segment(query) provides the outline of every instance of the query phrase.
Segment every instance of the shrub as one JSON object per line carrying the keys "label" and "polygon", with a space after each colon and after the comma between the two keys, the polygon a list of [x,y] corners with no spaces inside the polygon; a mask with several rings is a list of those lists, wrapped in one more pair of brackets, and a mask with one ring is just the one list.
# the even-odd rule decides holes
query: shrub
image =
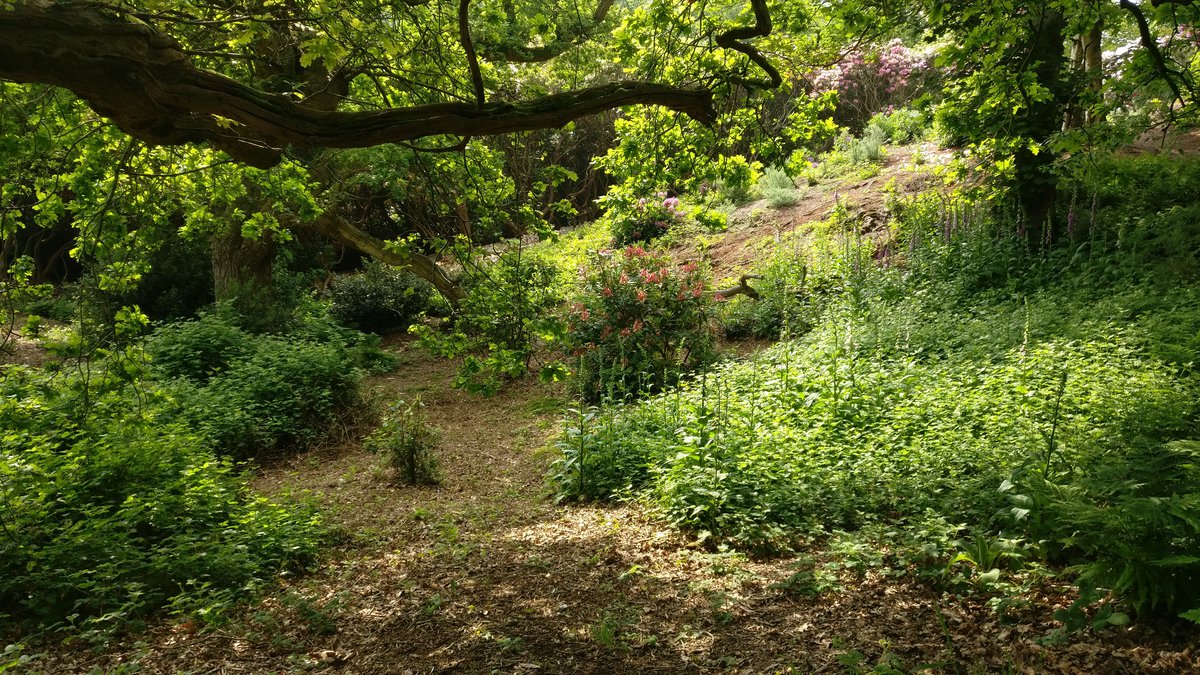
{"label": "shrub", "polygon": [[650,254],[640,247],[632,246],[615,252],[603,253],[586,273],[581,301],[575,304],[568,320],[569,335],[564,347],[578,362],[576,378],[580,393],[587,400],[594,401],[604,397],[620,399],[658,390],[679,381],[680,375],[710,362],[714,356],[714,339],[710,328],[711,298],[705,277],[693,262],[674,269],[667,257]]}
{"label": "shrub", "polygon": [[453,385],[477,393],[492,395],[499,391],[505,380],[522,376],[539,364],[538,353],[544,341],[555,339],[561,332],[561,324],[555,313],[563,299],[563,290],[559,280],[560,272],[554,264],[519,247],[491,262],[473,261],[466,279],[467,295],[458,308],[449,331],[437,333],[427,326],[416,325],[409,329],[419,335],[422,344],[447,357],[466,356]]}
{"label": "shrub", "polygon": [[439,482],[437,463],[432,451],[438,440],[436,431],[428,427],[423,415],[423,402],[418,398],[411,403],[399,400],[390,405],[379,427],[365,439],[364,446],[370,451],[382,454],[385,464],[396,471],[401,480],[409,484],[435,484]]}
{"label": "shrub", "polygon": [[928,115],[923,111],[911,108],[889,109],[872,116],[868,122],[867,127],[878,127],[890,142],[896,144],[904,144],[925,138],[929,132],[930,121]]}
{"label": "shrub", "polygon": [[755,191],[765,199],[772,208],[779,208],[793,205],[801,200],[802,192],[796,189],[795,183],[789,175],[782,169],[774,167],[768,167],[764,172],[762,176],[755,185]]}
{"label": "shrub", "polygon": [[199,431],[223,454],[241,458],[260,457],[280,449],[301,449],[328,436],[341,412],[358,399],[358,375],[350,352],[342,345],[290,341],[280,338],[265,336],[254,341],[251,353],[208,381],[197,384],[179,380],[171,388],[178,402],[180,418]]}
{"label": "shrub", "polygon": [[854,164],[875,163],[882,161],[885,153],[884,145],[887,140],[887,133],[877,125],[869,125],[864,131],[861,137],[856,139],[852,138],[847,141],[845,150]]}
{"label": "shrub", "polygon": [[619,247],[650,241],[664,234],[671,228],[683,220],[685,215],[678,198],[670,197],[664,192],[658,192],[651,198],[640,198],[631,204],[624,204],[618,201],[609,201],[608,219],[612,222],[613,244]]}
{"label": "shrub", "polygon": [[51,377],[28,370],[8,368],[0,380],[0,424],[9,432],[0,437],[0,522],[6,535],[0,538],[0,604],[7,614],[0,617],[28,628],[73,626],[78,629],[104,631],[128,624],[163,606],[173,606],[181,611],[217,609],[311,560],[323,534],[313,511],[249,496],[244,478],[213,454],[202,438],[186,426],[168,421],[162,410],[163,393],[152,388],[91,390],[89,407],[83,408],[78,397],[87,384],[78,378]]}
{"label": "shrub", "polygon": [[184,378],[203,383],[211,376],[227,369],[234,362],[248,355],[252,348],[250,336],[215,313],[201,313],[197,320],[167,325],[159,328],[145,342],[146,353],[151,357],[154,372],[165,379]]}
{"label": "shrub", "polygon": [[394,358],[378,350],[376,340],[337,325],[322,314],[306,315],[287,336],[251,335],[234,326],[227,316],[210,312],[197,320],[160,327],[147,341],[147,350],[152,358],[152,370],[175,400],[175,416],[203,434],[221,454],[242,459],[260,456],[274,451],[306,447],[328,436],[341,415],[357,401],[360,369],[382,372],[394,365]]}
{"label": "shrub", "polygon": [[405,329],[415,321],[419,314],[429,308],[432,300],[433,290],[429,284],[406,271],[398,270],[377,261],[369,261],[361,272],[351,275],[342,275],[336,278],[330,287],[331,306],[330,315],[344,325],[361,330],[380,333],[398,329]]}
{"label": "shrub", "polygon": [[924,92],[931,89],[937,78],[937,71],[930,66],[928,58],[907,48],[897,39],[875,50],[860,50],[852,52],[838,64],[815,75],[814,87],[817,92],[837,92],[838,100],[834,118],[838,123],[856,130],[863,128],[871,117],[891,105],[902,105]]}

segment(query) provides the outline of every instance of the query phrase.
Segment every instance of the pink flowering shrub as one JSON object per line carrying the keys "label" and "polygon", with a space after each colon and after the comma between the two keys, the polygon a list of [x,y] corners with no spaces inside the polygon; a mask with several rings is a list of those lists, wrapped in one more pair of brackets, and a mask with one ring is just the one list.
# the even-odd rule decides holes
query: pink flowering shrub
{"label": "pink flowering shrub", "polygon": [[649,198],[640,198],[635,202],[627,204],[610,204],[610,219],[613,223],[614,245],[622,246],[649,241],[664,234],[674,225],[685,220],[686,214],[678,198],[670,197],[664,192],[660,192]]}
{"label": "pink flowering shrub", "polygon": [[817,72],[812,79],[816,95],[836,91],[838,102],[834,117],[837,122],[856,130],[861,129],[872,116],[893,106],[899,107],[917,96],[928,88],[934,71],[927,57],[905,47],[900,40],[894,40],[875,51],[855,51],[831,68]]}
{"label": "pink flowering shrub", "polygon": [[565,347],[577,364],[576,377],[582,396],[591,402],[604,398],[624,399],[655,391],[677,383],[681,374],[711,362],[715,354],[715,341],[710,326],[713,304],[706,275],[692,262],[676,268],[666,256],[651,254],[639,246],[634,245],[615,251],[604,251],[586,273],[582,300],[573,305],[567,318],[569,336]]}

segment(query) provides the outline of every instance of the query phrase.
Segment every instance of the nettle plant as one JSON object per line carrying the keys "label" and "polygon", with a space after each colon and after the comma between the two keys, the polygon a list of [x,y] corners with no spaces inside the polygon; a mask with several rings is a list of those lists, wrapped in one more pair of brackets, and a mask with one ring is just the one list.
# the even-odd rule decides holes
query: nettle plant
{"label": "nettle plant", "polygon": [[711,362],[715,356],[715,342],[711,326],[713,303],[706,275],[694,262],[675,267],[667,256],[650,253],[637,245],[614,251],[602,251],[590,270],[586,272],[581,300],[573,305],[569,316],[566,349],[577,362],[576,379],[581,396],[584,400],[626,399],[676,384],[682,374]]}

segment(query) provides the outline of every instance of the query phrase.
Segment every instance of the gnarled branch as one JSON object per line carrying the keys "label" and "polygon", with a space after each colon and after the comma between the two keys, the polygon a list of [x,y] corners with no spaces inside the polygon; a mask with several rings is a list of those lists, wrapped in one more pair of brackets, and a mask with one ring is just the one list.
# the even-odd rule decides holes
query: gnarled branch
{"label": "gnarled branch", "polygon": [[445,103],[371,111],[347,112],[316,110],[287,96],[264,92],[222,75],[195,67],[174,39],[144,24],[136,23],[97,5],[33,0],[0,13],[0,79],[66,87],[127,133],[150,144],[167,145],[207,142],[249,165],[266,168],[278,162],[286,145],[344,148],[363,147],[440,135],[477,136],[558,127],[577,118],[626,105],[646,104],[663,105],[709,125],[714,117],[711,92],[703,88],[679,87],[639,81],[612,83],[516,103]]}
{"label": "gnarled branch", "polygon": [[755,79],[738,78],[734,80],[750,89],[775,89],[782,85],[782,75],[759,50],[743,41],[755,38],[769,36],[772,30],[772,22],[766,0],[752,0],[751,4],[755,14],[755,26],[741,27],[728,30],[717,36],[715,40],[719,46],[737,51],[744,54],[767,74],[767,79]]}
{"label": "gnarled branch", "polygon": [[452,304],[457,305],[465,296],[465,289],[447,276],[434,259],[426,255],[414,252],[407,255],[401,255],[386,247],[385,242],[360,229],[345,219],[330,211],[326,211],[310,224],[310,227],[384,263],[409,270],[419,277],[429,282]]}

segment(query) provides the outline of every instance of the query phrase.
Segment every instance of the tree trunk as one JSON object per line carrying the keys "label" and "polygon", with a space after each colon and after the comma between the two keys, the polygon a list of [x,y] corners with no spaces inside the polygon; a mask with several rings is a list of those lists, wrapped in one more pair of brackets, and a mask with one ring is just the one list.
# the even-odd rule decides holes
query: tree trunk
{"label": "tree trunk", "polygon": [[[1085,39],[1083,44],[1084,70],[1088,78],[1088,88],[1097,99],[1096,103],[1100,103],[1099,98],[1103,89],[1104,79],[1102,42],[1103,34],[1103,20],[1098,20],[1094,25]],[[1104,119],[1104,112],[1098,107],[1094,107],[1087,115],[1086,123],[1091,124],[1103,123]]]}
{"label": "tree trunk", "polygon": [[215,297],[218,302],[227,301],[245,317],[267,317],[272,298],[272,266],[276,245],[269,235],[260,240],[244,238],[238,228],[232,228],[227,232],[213,237],[210,242]]}
{"label": "tree trunk", "polygon": [[[1060,11],[1048,8],[1043,10],[1028,48],[1028,61],[1036,64],[1035,73],[1039,84],[1051,92],[1051,99],[1031,102],[1029,111],[1023,116],[1028,137],[1041,146],[1061,128],[1063,117],[1063,101],[1061,75],[1066,62],[1064,35],[1067,23]],[[1057,191],[1055,178],[1049,169],[1055,158],[1047,148],[1039,147],[1036,151],[1025,146],[1015,154],[1016,189],[1029,241],[1036,248],[1051,245],[1056,237],[1053,219]]]}

